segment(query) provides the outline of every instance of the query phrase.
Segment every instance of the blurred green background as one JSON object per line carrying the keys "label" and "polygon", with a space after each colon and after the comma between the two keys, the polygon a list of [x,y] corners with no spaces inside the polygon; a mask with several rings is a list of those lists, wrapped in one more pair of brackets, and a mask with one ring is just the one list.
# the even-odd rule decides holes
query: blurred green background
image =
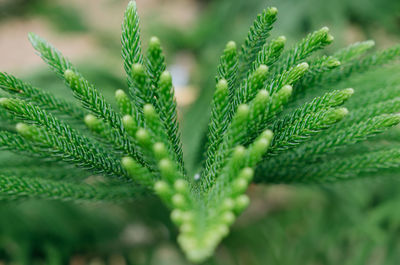
{"label": "blurred green background", "polygon": [[[334,49],[356,41],[375,39],[378,47],[387,47],[400,41],[400,0],[302,0],[246,0],[137,0],[141,22],[144,47],[152,35],[159,36],[165,49],[170,70],[173,74],[180,112],[186,163],[191,174],[197,171],[196,165],[201,160],[208,106],[213,92],[218,57],[226,42],[232,39],[240,43],[257,13],[267,6],[278,6],[279,17],[272,36],[286,35],[289,45],[311,31],[327,25],[335,37]],[[398,173],[387,171],[381,178],[323,186],[252,186],[249,191],[253,203],[233,228],[231,235],[223,242],[216,254],[207,264],[235,265],[248,264],[400,264],[400,185]],[[169,221],[166,209],[155,199],[144,199],[140,201],[116,205],[102,204],[76,204],[39,201],[0,203],[0,264],[69,264],[73,265],[94,264],[124,265],[133,264],[187,264],[175,242],[176,231]],[[52,74],[34,53],[27,40],[27,33],[33,31],[48,39],[77,64],[85,75],[113,102],[112,95],[116,89],[126,86],[119,44],[120,25],[127,0],[0,0],[0,71],[10,72],[56,94],[66,97],[72,96],[59,79]],[[17,157],[6,153],[0,161],[11,161]],[[388,77],[397,73],[399,68],[387,73]],[[0,170],[6,165],[0,164]]]}

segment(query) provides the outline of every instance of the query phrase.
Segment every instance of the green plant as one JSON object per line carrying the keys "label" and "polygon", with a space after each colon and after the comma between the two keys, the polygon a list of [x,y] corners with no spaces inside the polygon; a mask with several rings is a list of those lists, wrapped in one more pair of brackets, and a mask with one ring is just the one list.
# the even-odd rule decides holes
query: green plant
{"label": "green plant", "polygon": [[[355,90],[351,88],[332,90],[335,85],[344,84],[355,74],[378,68],[396,60],[400,55],[400,45],[379,52],[368,52],[375,44],[370,41],[354,44],[329,56],[315,53],[332,42],[333,38],[326,27],[312,33],[288,50],[284,50],[286,40],[283,36],[267,41],[277,16],[277,8],[267,8],[257,18],[239,52],[234,41],[227,44],[220,61],[209,126],[206,156],[201,172],[193,175],[185,171],[171,75],[166,71],[164,56],[158,38],[151,38],[147,52],[142,53],[136,4],[132,0],[127,8],[122,29],[122,53],[129,86],[128,92],[117,90],[115,96],[120,111],[115,111],[102,95],[59,51],[35,34],[30,34],[29,39],[41,57],[71,90],[82,107],[58,98],[7,73],[0,73],[0,87],[7,96],[0,99],[0,104],[6,111],[1,114],[3,130],[0,134],[0,144],[2,149],[24,154],[30,157],[2,174],[0,181],[0,200],[13,200],[32,197],[81,201],[121,201],[151,195],[153,190],[171,211],[171,219],[179,228],[180,234],[177,239],[190,261],[200,262],[211,256],[218,244],[229,232],[229,227],[250,202],[245,192],[253,179],[257,183],[318,183],[359,178],[377,170],[398,167],[400,160],[400,153],[397,148],[383,149],[381,145],[362,142],[400,123],[398,92],[400,82],[394,82],[378,89],[365,81]],[[86,182],[88,174],[103,176],[96,181]],[[29,172],[41,159],[46,161],[41,168]],[[355,91],[359,93],[352,102],[351,97]],[[358,147],[361,152],[349,152]]]}

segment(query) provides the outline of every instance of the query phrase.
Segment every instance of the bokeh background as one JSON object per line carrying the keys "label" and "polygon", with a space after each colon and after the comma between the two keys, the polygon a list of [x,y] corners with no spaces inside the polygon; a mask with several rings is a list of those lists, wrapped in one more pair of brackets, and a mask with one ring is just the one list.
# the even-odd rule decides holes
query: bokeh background
{"label": "bokeh background", "polygon": [[[328,25],[335,37],[335,43],[327,50],[345,46],[353,42],[374,39],[379,49],[400,42],[400,1],[396,0],[279,0],[137,0],[141,23],[143,46],[153,34],[159,37],[165,49],[169,69],[173,75],[179,106],[186,163],[190,173],[194,174],[201,159],[208,108],[214,87],[217,59],[226,42],[232,39],[241,43],[257,13],[267,6],[278,6],[279,14],[273,36],[286,35],[289,45],[309,32]],[[378,179],[311,187],[278,185],[262,187],[251,186],[249,193],[253,203],[236,224],[231,234],[218,249],[216,255],[207,264],[235,265],[244,264],[357,264],[400,264],[400,173],[386,172],[386,176]],[[69,264],[74,265],[187,264],[175,242],[176,231],[168,220],[168,213],[155,198],[115,205],[103,204],[79,204],[35,201],[6,203],[0,201],[0,265],[11,264]],[[83,70],[83,74],[97,85],[111,101],[115,90],[127,86],[123,73],[119,39],[123,12],[128,0],[0,0],[0,71],[10,72],[38,86],[64,97],[72,97],[61,81],[47,69],[28,42],[27,34],[33,31],[50,41]],[[7,154],[11,163],[17,157]]]}

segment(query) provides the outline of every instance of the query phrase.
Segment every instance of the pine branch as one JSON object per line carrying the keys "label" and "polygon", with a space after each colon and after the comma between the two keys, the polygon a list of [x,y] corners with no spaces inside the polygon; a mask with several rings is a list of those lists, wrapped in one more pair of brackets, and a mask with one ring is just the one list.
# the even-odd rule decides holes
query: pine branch
{"label": "pine branch", "polygon": [[42,127],[42,129],[38,127],[21,124],[17,127],[17,131],[27,138],[44,145],[44,147],[54,149],[56,155],[67,161],[73,162],[80,166],[87,168],[92,169],[96,172],[102,172],[119,177],[126,175],[116,159],[103,150],[98,148],[87,138],[53,116],[40,108],[32,105],[21,100],[13,99],[7,99],[3,98],[0,103],[8,111],[22,120],[27,121]]}
{"label": "pine branch", "polygon": [[256,58],[259,52],[269,36],[273,24],[276,20],[277,12],[276,8],[272,7],[265,10],[258,16],[250,30],[246,39],[242,47],[241,52],[239,57],[240,61],[239,67],[238,78],[239,81],[243,79],[251,67],[253,62]]}
{"label": "pine branch", "polygon": [[139,17],[137,13],[136,1],[130,1],[125,12],[122,27],[121,44],[122,42],[122,56],[124,60],[124,68],[127,74],[129,87],[131,84],[132,68],[134,64],[142,63],[143,59],[140,40]]}
{"label": "pine branch", "polygon": [[64,78],[64,74],[66,70],[77,71],[74,65],[67,59],[63,57],[60,51],[50,44],[45,40],[37,35],[33,33],[29,33],[29,40],[34,48],[38,53],[38,54],[51,68],[60,78]]}
{"label": "pine branch", "polygon": [[283,36],[278,37],[278,38],[273,40],[268,43],[265,43],[262,48],[259,52],[256,59],[253,64],[252,70],[254,71],[261,65],[266,65],[267,67],[271,67],[280,57],[283,51],[286,42],[286,38]]}
{"label": "pine branch", "polygon": [[18,134],[7,131],[0,131],[0,149],[3,150],[12,151],[21,154],[29,156],[43,157],[47,157],[48,153],[44,152],[39,148],[35,146],[30,142],[19,135]]}
{"label": "pine branch", "polygon": [[294,84],[298,81],[308,72],[309,68],[309,64],[304,62],[295,66],[294,66],[287,70],[285,70],[280,74],[279,74],[269,81],[267,85],[267,89],[271,94],[275,93],[280,90],[280,89],[286,85],[290,85]]}
{"label": "pine branch", "polygon": [[292,175],[285,170],[284,175],[275,176],[268,181],[275,182],[283,182],[287,183],[291,182],[310,183],[320,183],[344,180],[352,179],[358,177],[360,173],[366,173],[375,171],[379,169],[385,169],[399,166],[400,160],[400,154],[399,149],[396,148],[387,150],[357,155],[351,157],[333,160],[331,161],[319,164],[313,164],[297,169],[296,174]]}
{"label": "pine branch", "polygon": [[169,139],[169,143],[167,146],[175,153],[175,157],[179,163],[179,165],[181,172],[184,172],[184,168],[182,148],[181,138],[179,130],[179,125],[177,115],[177,105],[175,97],[171,74],[166,71],[161,74],[158,86],[159,90],[158,94],[159,96],[156,105],[158,108],[160,117]]}
{"label": "pine branch", "polygon": [[229,94],[230,99],[233,100],[235,94],[235,90],[237,82],[238,68],[239,58],[238,56],[236,43],[232,41],[228,42],[222,55],[220,59],[220,62],[217,68],[218,73],[216,79],[217,82],[223,79],[227,81]]}
{"label": "pine branch", "polygon": [[52,67],[53,70],[63,78],[73,91],[76,98],[81,101],[82,105],[96,116],[103,119],[112,129],[113,127],[112,134],[113,143],[128,154],[132,155],[137,159],[142,162],[140,156],[135,149],[133,144],[129,140],[122,124],[122,118],[111,107],[105,100],[102,94],[92,85],[85,79],[67,59],[65,59],[59,51],[43,39],[31,33],[30,36],[30,40],[34,47],[39,53],[43,60]]}
{"label": "pine branch", "polygon": [[151,82],[151,83],[153,87],[156,92],[159,88],[159,83],[161,75],[166,69],[165,58],[161,47],[160,40],[156,37],[152,37],[150,40],[146,58],[146,65],[147,69]]}
{"label": "pine branch", "polygon": [[66,115],[71,117],[76,120],[81,121],[85,114],[81,109],[64,100],[55,98],[52,94],[48,93],[20,80],[13,76],[6,73],[0,73],[0,88],[7,92],[20,98],[24,100],[30,101],[47,110],[51,111],[55,111],[57,114],[65,116]]}
{"label": "pine branch", "polygon": [[[185,171],[177,115],[177,107],[171,75],[166,70],[165,58],[159,39],[151,37],[148,50],[142,55],[138,14],[135,1],[129,1],[122,26],[122,53],[129,89],[116,91],[115,96],[119,111],[115,111],[100,92],[56,49],[38,36],[30,34],[29,39],[39,54],[55,73],[64,80],[84,108],[80,108],[5,73],[0,73],[0,96],[0,104],[6,111],[0,112],[0,149],[28,156],[13,163],[6,162],[14,157],[7,157],[0,161],[0,200],[39,198],[80,201],[124,201],[140,196],[151,189],[171,212],[171,220],[179,229],[178,242],[191,262],[202,262],[212,255],[219,242],[229,233],[229,227],[251,201],[245,193],[253,179],[260,183],[322,183],[364,177],[379,169],[400,168],[399,130],[387,131],[400,123],[399,78],[395,78],[396,70],[381,67],[398,60],[400,53],[400,45],[374,53],[367,53],[375,44],[371,41],[356,43],[331,55],[313,56],[317,51],[324,48],[334,40],[325,27],[308,35],[288,50],[284,51],[286,38],[282,36],[266,42],[277,16],[276,8],[266,9],[257,17],[239,53],[234,42],[228,42],[220,59],[217,75],[217,85],[212,102],[206,156],[200,175],[188,176]],[[70,121],[74,119],[85,124],[89,130],[77,126],[71,127],[60,118]],[[361,76],[354,80],[352,75],[382,68],[366,78]],[[331,90],[351,86],[359,91],[352,100],[353,89]],[[9,99],[10,94],[18,98]]]}
{"label": "pine branch", "polygon": [[370,54],[359,60],[354,60],[343,65],[332,71],[321,80],[321,82],[333,84],[351,76],[352,75],[358,73],[363,73],[373,68],[384,65],[388,64],[398,59],[400,55],[400,44],[387,49]]}
{"label": "pine branch", "polygon": [[260,165],[258,172],[257,178],[262,179],[266,174],[262,172],[278,172],[287,167],[294,166],[296,171],[311,161],[317,161],[322,157],[337,150],[367,139],[385,131],[394,126],[400,123],[400,118],[398,114],[394,114],[388,115],[384,114],[353,125],[339,130],[334,131],[315,140],[302,145],[291,152],[284,153],[276,158],[266,161]]}
{"label": "pine branch", "polygon": [[[351,126],[353,124],[367,120],[368,118],[378,116],[384,114],[392,114],[400,112],[400,98],[397,97],[390,100],[384,101],[378,103],[372,104],[365,106],[359,106],[353,109],[349,116],[341,123],[337,126],[343,128],[347,126]],[[338,128],[336,126],[332,129]]]}
{"label": "pine branch", "polygon": [[144,194],[143,190],[134,189],[125,187],[115,188],[111,190],[106,188],[92,186],[85,184],[73,184],[66,182],[48,180],[37,178],[29,178],[8,176],[0,175],[0,201],[9,201],[25,199],[29,198],[44,199],[59,200],[81,202],[116,202],[129,200],[143,196]]}
{"label": "pine branch", "polygon": [[297,95],[302,90],[307,88],[318,82],[322,79],[325,74],[340,66],[341,62],[335,57],[331,56],[322,56],[309,62],[310,67],[308,71],[300,81],[296,83],[294,88]]}
{"label": "pine branch", "polygon": [[218,83],[214,95],[212,105],[211,118],[210,123],[208,129],[208,142],[209,144],[206,152],[207,162],[209,165],[213,164],[216,156],[215,155],[220,144],[221,144],[223,135],[228,125],[227,113],[228,113],[230,107],[229,104],[229,92],[228,83],[225,79],[221,79]]}
{"label": "pine branch", "polygon": [[328,33],[329,29],[326,27],[321,28],[321,29],[310,34],[305,38],[288,51],[283,54],[280,59],[278,63],[273,68],[273,73],[281,73],[284,71],[288,70],[292,67],[308,57],[314,52],[318,50],[323,48],[328,45],[333,41],[333,37]]}
{"label": "pine branch", "polygon": [[326,110],[322,110],[309,114],[304,115],[300,119],[296,120],[291,123],[284,125],[280,124],[273,128],[278,132],[279,132],[279,136],[275,138],[270,150],[270,155],[276,155],[281,152],[295,147],[301,143],[306,141],[313,136],[319,133],[320,131],[325,130],[334,124],[341,120],[348,114],[348,110],[345,108],[331,108]]}
{"label": "pine branch", "polygon": [[375,46],[375,42],[372,40],[367,40],[369,41],[359,42],[352,44],[347,47],[340,50],[335,53],[334,53],[333,57],[339,60],[340,61],[346,62],[351,61],[358,58]]}
{"label": "pine branch", "polygon": [[14,167],[10,166],[1,169],[1,175],[8,176],[30,178],[35,178],[39,176],[44,179],[47,179],[57,181],[61,180],[71,182],[77,182],[75,183],[81,182],[85,179],[91,175],[86,172],[86,173],[75,169],[70,167],[69,168],[65,167],[64,168],[59,165],[46,165],[40,164],[36,161],[36,165],[31,165],[27,166],[23,164]]}

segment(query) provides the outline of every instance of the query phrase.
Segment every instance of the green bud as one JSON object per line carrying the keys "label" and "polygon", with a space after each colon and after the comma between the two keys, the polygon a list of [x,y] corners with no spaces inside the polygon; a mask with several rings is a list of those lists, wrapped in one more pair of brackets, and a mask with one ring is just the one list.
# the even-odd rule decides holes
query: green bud
{"label": "green bud", "polygon": [[334,36],[330,34],[328,34],[326,38],[326,42],[331,43],[333,42],[334,38]]}
{"label": "green bud", "polygon": [[0,105],[5,108],[9,108],[12,103],[12,100],[8,98],[0,98]]}
{"label": "green bud", "polygon": [[232,225],[235,220],[235,216],[232,211],[227,211],[222,214],[222,221],[227,225]]}
{"label": "green bud", "polygon": [[264,65],[266,64],[261,64],[256,70],[253,74],[251,78],[252,82],[258,87],[261,87],[266,79],[268,74],[268,66]]}
{"label": "green bud", "polygon": [[72,90],[77,93],[82,94],[85,89],[86,91],[87,87],[87,85],[83,84],[80,82],[81,77],[76,73],[73,71],[69,69],[64,72],[64,77],[67,82]]}
{"label": "green bud", "polygon": [[67,69],[64,73],[64,77],[68,82],[72,82],[73,80],[78,78],[77,74],[73,71],[69,69]]}
{"label": "green bud", "polygon": [[248,167],[247,167],[243,169],[242,170],[239,175],[239,178],[243,178],[244,179],[248,182],[250,182],[252,179],[254,175],[254,170],[252,168]]}
{"label": "green bud", "polygon": [[306,62],[304,62],[299,64],[295,67],[296,69],[296,70],[302,74],[304,74],[309,68],[309,64]]}
{"label": "green bud", "polygon": [[319,33],[326,34],[328,34],[329,30],[330,29],[326,26],[322,27],[319,31]]}
{"label": "green bud", "polygon": [[237,213],[241,213],[245,208],[247,208],[250,202],[250,200],[248,196],[243,194],[243,195],[238,196],[235,201],[235,210]]}
{"label": "green bud", "polygon": [[136,7],[137,9],[136,5],[136,1],[129,1],[127,8],[127,12],[131,11],[132,12],[136,12]]}
{"label": "green bud", "polygon": [[245,121],[248,117],[249,113],[249,106],[246,104],[242,104],[238,106],[235,117],[236,121],[240,124]]}
{"label": "green bud", "polygon": [[115,96],[116,100],[119,101],[125,101],[127,99],[127,95],[126,94],[122,89],[118,89],[117,91],[116,89]]}
{"label": "green bud", "polygon": [[228,235],[229,233],[229,227],[226,225],[222,224],[218,226],[216,232],[221,236],[219,237],[224,237]]}
{"label": "green bud", "polygon": [[97,133],[101,133],[104,129],[104,127],[102,121],[94,116],[95,115],[89,114],[85,116],[84,121],[87,127],[92,131]]}
{"label": "green bud", "polygon": [[322,124],[326,125],[330,125],[335,123],[343,119],[349,112],[347,109],[348,108],[334,108],[336,109],[331,109],[326,112],[322,121]]}
{"label": "green bud", "polygon": [[193,237],[186,234],[180,234],[177,238],[178,243],[184,248],[187,249],[194,249],[196,247],[196,243]]}
{"label": "green bud", "polygon": [[182,208],[185,207],[187,202],[186,201],[185,197],[181,194],[175,194],[174,196],[173,194],[172,201],[173,205],[178,208]]}
{"label": "green bud", "polygon": [[154,189],[157,194],[161,197],[163,197],[168,196],[171,192],[170,186],[164,181],[157,181],[154,185]]}
{"label": "green bud", "polygon": [[257,94],[254,100],[255,101],[254,105],[258,106],[262,106],[266,105],[270,98],[269,96],[269,92],[266,90],[265,89],[261,89]]}
{"label": "green bud", "polygon": [[194,263],[199,263],[203,262],[206,258],[211,256],[212,254],[212,250],[208,248],[203,249],[201,248],[195,248],[187,251],[187,256],[188,260]]}
{"label": "green bud", "polygon": [[135,85],[139,87],[143,87],[146,86],[147,80],[147,76],[145,68],[142,64],[134,64],[132,67],[132,78],[135,83]]}
{"label": "green bud", "polygon": [[160,83],[165,84],[163,85],[168,85],[172,84],[172,78],[171,74],[167,71],[165,71],[161,74],[160,79]]}
{"label": "green bud", "polygon": [[148,147],[151,143],[150,135],[149,134],[146,129],[140,128],[139,128],[136,133],[135,135],[138,142],[143,146]]}
{"label": "green bud", "polygon": [[158,164],[158,166],[163,177],[164,178],[170,181],[171,181],[176,178],[177,173],[173,163],[168,159],[162,159]]}
{"label": "green bud", "polygon": [[380,123],[380,127],[391,127],[396,125],[400,123],[400,114],[384,114],[374,118],[382,120],[378,123]]}
{"label": "green bud", "polygon": [[122,159],[122,166],[130,173],[134,173],[134,172],[136,169],[137,164],[135,160],[133,158],[129,157],[125,157],[123,158]]}
{"label": "green bud", "polygon": [[325,66],[331,69],[334,68],[335,68],[341,65],[341,62],[337,59],[333,57],[328,57],[328,58],[324,63]]}
{"label": "green bud", "polygon": [[224,79],[220,79],[217,84],[215,93],[214,98],[214,104],[221,105],[221,102],[226,102],[229,95],[228,86],[228,84],[226,80]]}
{"label": "green bud", "polygon": [[145,74],[145,70],[143,65],[138,63],[137,64],[133,64],[132,69],[132,73],[135,75],[140,76],[138,75],[143,75]]}
{"label": "green bud", "polygon": [[237,48],[237,46],[235,42],[233,41],[229,41],[226,46],[225,51],[228,52],[236,52]]}
{"label": "green bud", "polygon": [[286,85],[282,87],[278,93],[280,98],[289,98],[291,96],[293,89],[291,85]]}
{"label": "green bud", "polygon": [[292,94],[293,89],[292,86],[288,85],[285,85],[276,93],[272,95],[271,110],[272,113],[277,111],[278,110],[289,101],[289,99]]}
{"label": "green bud", "polygon": [[118,106],[120,110],[123,115],[132,115],[133,113],[133,108],[130,100],[128,96],[123,90],[120,89],[115,92],[115,97],[118,104]]}
{"label": "green bud", "polygon": [[180,193],[182,193],[182,194],[187,192],[188,190],[188,185],[187,181],[186,181],[182,179],[179,179],[175,181],[174,186],[175,190]]}
{"label": "green bud", "polygon": [[263,131],[260,135],[260,137],[267,139],[269,141],[271,141],[273,137],[273,132],[270,130],[267,130]]}
{"label": "green bud", "polygon": [[137,128],[137,124],[134,118],[130,115],[125,115],[122,120],[123,125],[127,132],[131,137],[136,137]]}
{"label": "green bud", "polygon": [[268,8],[268,13],[272,15],[276,16],[278,12],[278,9],[275,7],[272,7]]}
{"label": "green bud", "polygon": [[349,88],[338,91],[331,92],[334,94],[334,97],[330,100],[329,105],[333,107],[340,105],[341,105],[351,97],[354,93],[354,89],[350,88]]}
{"label": "green bud", "polygon": [[194,216],[193,212],[189,211],[184,211],[186,212],[183,212],[182,216],[182,220],[185,222],[192,222],[194,220]]}
{"label": "green bud", "polygon": [[235,206],[235,201],[231,198],[227,198],[223,201],[222,208],[224,210],[228,210],[228,211],[233,209]]}
{"label": "green bud", "polygon": [[155,156],[157,160],[160,160],[167,157],[168,155],[168,153],[167,148],[166,148],[164,143],[158,142],[153,145],[153,151]]}
{"label": "green bud", "polygon": [[145,104],[143,108],[143,112],[145,117],[150,120],[153,120],[157,118],[157,113],[153,105],[151,104]]}
{"label": "green bud", "polygon": [[222,80],[219,80],[217,84],[217,88],[216,91],[226,91],[228,88],[228,84],[226,80],[224,79],[220,79]]}
{"label": "green bud", "polygon": [[183,233],[192,233],[194,230],[194,228],[192,224],[190,223],[185,223],[180,226],[180,231]]}
{"label": "green bud", "polygon": [[354,89],[352,88],[349,88],[341,90],[342,97],[346,99],[350,98],[354,93]]}
{"label": "green bud", "polygon": [[246,148],[240,145],[240,146],[235,147],[235,148],[232,155],[232,160],[234,164],[240,163],[244,160],[246,152]]}
{"label": "green bud", "polygon": [[149,49],[153,50],[156,49],[160,49],[161,45],[159,38],[155,36],[154,36],[150,38],[149,45]]}
{"label": "green bud", "polygon": [[19,134],[28,139],[35,140],[35,139],[39,134],[37,128],[32,125],[30,125],[23,123],[17,123],[16,126],[16,130]]}
{"label": "green bud", "polygon": [[327,44],[330,44],[334,39],[334,37],[330,34],[329,33],[329,29],[328,27],[324,27],[322,28],[316,32],[315,33],[315,37],[319,39]]}
{"label": "green bud", "polygon": [[183,211],[182,211],[178,209],[174,209],[171,213],[170,217],[173,222],[178,225],[182,224],[183,220]]}
{"label": "green bud", "polygon": [[261,160],[263,156],[266,152],[269,146],[273,136],[273,133],[269,130],[265,130],[253,143],[249,148],[248,158],[249,160],[249,166],[253,166]]}
{"label": "green bud", "polygon": [[251,152],[251,156],[259,157],[261,158],[267,150],[269,146],[270,142],[265,138],[260,138],[255,141],[251,149],[248,150]]}
{"label": "green bud", "polygon": [[245,192],[248,186],[248,183],[246,179],[242,178],[239,178],[235,180],[233,184],[233,189],[234,193],[241,193]]}
{"label": "green bud", "polygon": [[285,36],[279,36],[276,40],[275,38],[275,42],[281,43],[283,46],[285,44],[287,39],[286,38]]}

